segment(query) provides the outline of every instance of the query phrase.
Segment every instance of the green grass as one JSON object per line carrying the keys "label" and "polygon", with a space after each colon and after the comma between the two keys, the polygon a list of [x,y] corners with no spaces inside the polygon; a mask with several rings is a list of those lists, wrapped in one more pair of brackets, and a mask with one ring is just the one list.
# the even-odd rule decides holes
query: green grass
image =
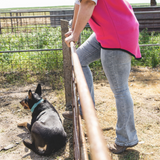
{"label": "green grass", "polygon": [[[14,33],[1,34],[0,37],[0,51],[11,51],[22,50],[43,49],[60,49],[62,48],[61,35],[61,31],[60,27],[54,28],[49,27],[45,27],[40,29],[36,30],[33,29],[32,31],[28,33],[22,32],[20,34]],[[55,68],[60,67],[62,66],[58,66],[60,60],[61,62],[62,60],[62,51],[56,52],[58,51],[52,51],[50,52],[43,52],[45,53],[39,52],[31,52],[33,53],[27,52],[6,53],[0,53],[0,66],[4,66],[0,68],[0,72],[4,71],[17,70],[17,68],[19,68],[23,70],[25,68],[30,68],[31,70],[35,69],[35,65],[36,67],[37,63],[41,64],[37,69],[38,71],[40,66],[41,67],[48,70],[52,63],[52,68],[54,67]]]}
{"label": "green grass", "polygon": [[52,6],[38,7],[26,7],[12,8],[0,8],[0,12],[6,12],[16,10],[31,10],[35,9],[35,10],[39,9],[43,10],[44,9],[59,9],[66,8],[64,9],[69,8],[73,8],[72,4],[71,6],[69,5],[67,6]]}
{"label": "green grass", "polygon": [[[145,7],[150,6],[150,3],[132,3],[130,4],[134,7]],[[160,3],[157,2],[157,6],[160,6]],[[149,2],[150,2],[150,1],[149,0]]]}
{"label": "green grass", "polygon": [[[38,9],[42,9],[40,10],[47,9],[54,9],[69,8],[73,8],[74,7],[74,3],[73,5],[58,6],[52,6],[38,7],[23,7],[15,8],[17,7],[13,8],[0,8],[0,12],[5,12],[13,10],[30,10],[33,9],[31,10],[36,9],[34,10]],[[141,7],[142,5],[142,7],[146,6],[150,6],[150,3],[132,3],[130,4],[134,7]],[[157,2],[157,7],[158,5],[159,7],[160,3]]]}
{"label": "green grass", "polygon": [[[62,75],[63,67],[63,57],[62,50],[53,51],[33,52],[26,52],[4,53],[0,53],[0,73],[4,74],[6,82],[13,82],[13,80],[17,82],[21,81],[23,83],[24,81],[31,82],[37,80],[37,79],[46,81],[47,77],[50,82],[48,83],[53,83],[57,78],[59,83],[63,82],[63,73]],[[46,27],[41,26],[41,28],[36,28],[29,26],[31,28],[22,29],[19,33],[13,32],[0,34],[0,51],[12,51],[21,50],[44,49],[62,49],[61,31],[61,27],[54,28],[50,27]],[[132,66],[142,66],[157,67],[160,62],[160,46],[149,46],[147,47],[141,47],[142,59],[140,60],[136,60],[132,57]],[[139,42],[141,44],[158,44],[160,41],[160,33],[154,33],[156,32],[148,33],[146,29],[140,33]],[[101,61],[99,60],[89,65],[93,71],[94,79],[103,79],[104,75],[102,71]],[[81,39],[82,43],[92,34],[92,30],[90,28],[86,28],[81,35]]]}
{"label": "green grass", "polygon": [[[3,34],[0,35],[1,39],[0,40],[0,51],[16,50],[20,50],[39,49],[46,49],[44,48],[51,49],[62,48],[61,37],[61,31],[60,27],[55,28],[49,27],[37,28],[33,27],[33,29],[30,25],[30,28],[25,27],[27,28],[22,28],[23,29],[18,31],[21,33],[16,33],[15,31],[7,33],[5,34],[2,30]],[[27,29],[27,33],[26,30],[26,29]]]}
{"label": "green grass", "polygon": [[[0,53],[0,72],[3,76],[7,84],[8,83],[25,83],[23,82],[31,83],[34,81],[44,81],[52,84],[53,88],[56,88],[60,85],[58,84],[63,82],[62,72],[63,64],[63,57],[62,50],[57,50],[53,51],[33,52],[26,52],[4,53]],[[61,27],[54,28],[50,27],[44,27],[36,29],[34,28],[27,33],[26,32],[14,33],[4,33],[0,35],[0,51],[6,51],[10,50],[12,51],[21,50],[44,49],[62,49],[61,32]]]}
{"label": "green grass", "polygon": [[[140,47],[142,56],[142,59],[138,61],[134,59],[132,59],[132,65],[137,66],[135,65],[142,66],[148,66],[153,68],[158,66],[160,61],[160,46],[146,46],[144,47]],[[147,30],[143,30],[140,34],[139,38],[139,42],[140,46],[142,44],[160,44],[160,33],[154,33],[156,32],[148,33]]]}
{"label": "green grass", "polygon": [[[17,7],[13,8],[0,8],[0,12],[7,12],[13,10],[31,10],[35,9],[35,10],[39,9],[43,10],[44,9],[55,9],[68,8],[72,8],[75,6],[73,5],[69,5],[65,6],[52,6],[38,7],[23,7],[15,8]],[[142,7],[146,6],[150,6],[150,3],[131,3],[131,4],[133,7],[137,7],[144,6]],[[159,7],[160,3],[157,3],[157,7],[158,5]]]}

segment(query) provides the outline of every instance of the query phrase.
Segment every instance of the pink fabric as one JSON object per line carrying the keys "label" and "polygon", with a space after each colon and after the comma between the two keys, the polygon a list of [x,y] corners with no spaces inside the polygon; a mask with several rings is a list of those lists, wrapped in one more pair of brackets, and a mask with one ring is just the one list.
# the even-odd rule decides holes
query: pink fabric
{"label": "pink fabric", "polygon": [[139,24],[135,16],[132,8],[128,2],[124,0],[98,0],[98,1],[97,5],[96,5],[91,18],[89,21],[89,23],[94,32],[95,32],[98,43],[99,41],[103,48],[112,49],[121,49],[125,50],[136,57],[137,59],[141,58],[141,54],[140,52],[138,40],[139,40]]}

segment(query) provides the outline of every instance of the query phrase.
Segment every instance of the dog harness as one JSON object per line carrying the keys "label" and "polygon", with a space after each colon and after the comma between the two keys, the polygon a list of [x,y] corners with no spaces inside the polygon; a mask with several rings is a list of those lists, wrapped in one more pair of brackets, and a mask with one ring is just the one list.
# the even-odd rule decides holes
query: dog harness
{"label": "dog harness", "polygon": [[34,109],[42,102],[44,101],[42,98],[41,100],[34,104],[31,109],[30,109],[33,114]]}

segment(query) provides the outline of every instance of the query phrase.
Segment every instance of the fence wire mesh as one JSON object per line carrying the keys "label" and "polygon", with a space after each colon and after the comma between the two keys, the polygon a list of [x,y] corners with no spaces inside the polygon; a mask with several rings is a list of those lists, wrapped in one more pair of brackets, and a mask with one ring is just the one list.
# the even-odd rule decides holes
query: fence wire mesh
{"label": "fence wire mesh", "polygon": [[[5,87],[7,85],[19,84],[30,83],[37,81],[43,83],[51,85],[53,89],[58,89],[63,87],[63,66],[62,43],[61,36],[60,19],[64,18],[70,20],[72,17],[72,15],[64,14],[63,11],[57,12],[56,10],[51,12],[34,12],[26,13],[28,12],[16,13],[1,13],[0,22],[1,22],[0,31],[1,31],[0,38],[0,65],[1,87]],[[55,16],[59,13],[63,13],[63,15]]]}
{"label": "fence wire mesh", "polygon": [[[0,77],[0,84],[2,88],[6,85],[29,83],[36,81],[51,84],[53,89],[63,88],[63,64],[62,43],[61,36],[60,19],[66,19],[68,20],[72,19],[73,10],[59,10],[61,11],[56,10],[54,11],[38,11],[5,12],[1,12],[0,15]],[[145,28],[140,34],[139,42],[141,46],[142,59],[139,61],[132,59],[132,65],[139,65],[155,67],[159,65],[160,59],[159,52],[160,54],[160,45],[159,47],[160,36],[159,32],[149,32]],[[105,77],[101,64],[100,60],[90,64],[91,69],[93,73],[94,80],[104,79]],[[92,34],[92,30],[89,27],[83,30],[81,37],[81,44]]]}

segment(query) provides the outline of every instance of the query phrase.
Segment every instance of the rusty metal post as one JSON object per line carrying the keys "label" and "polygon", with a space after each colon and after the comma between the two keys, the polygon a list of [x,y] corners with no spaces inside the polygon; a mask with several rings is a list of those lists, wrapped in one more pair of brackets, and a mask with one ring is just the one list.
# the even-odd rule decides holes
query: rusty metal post
{"label": "rusty metal post", "polygon": [[[12,33],[13,31],[13,22],[12,18],[11,19],[11,23]],[[11,16],[12,17],[12,13],[10,13],[10,18]]]}
{"label": "rusty metal post", "polygon": [[73,99],[72,103],[73,119],[73,138],[74,152],[74,156],[75,160],[81,160],[80,142],[79,137],[79,118],[78,120],[79,114],[77,102],[77,91],[76,82],[74,74],[74,72],[72,69],[73,74],[72,72],[72,99]]}
{"label": "rusty metal post", "polygon": [[0,21],[0,34],[2,34],[1,22],[1,18]]}
{"label": "rusty metal post", "polygon": [[72,69],[71,62],[71,57],[70,50],[66,44],[64,40],[65,38],[65,33],[68,32],[68,21],[66,20],[61,20],[61,28],[62,42],[63,58],[63,62],[64,78],[65,91],[66,107],[67,107],[71,105],[72,103],[72,99],[71,84]]}
{"label": "rusty metal post", "polygon": [[[79,113],[78,96],[77,97],[78,93],[77,95],[78,92],[76,80],[74,70],[73,68],[72,73],[72,103],[73,119],[73,131],[74,147],[74,156],[75,160],[88,160],[88,156],[86,147],[86,143],[83,130],[82,126],[81,117]],[[73,62],[72,60],[72,64],[73,66]]]}
{"label": "rusty metal post", "polygon": [[82,69],[81,65],[80,64],[78,56],[76,53],[76,51],[75,46],[73,42],[71,42],[71,51],[74,69],[75,76],[76,78],[78,91],[80,99],[82,110],[83,116],[86,122],[87,132],[89,140],[90,145],[91,153],[92,160],[111,160],[110,154],[106,144],[105,145],[105,140],[102,134],[102,132],[99,126],[94,107],[93,101],[90,94]]}

